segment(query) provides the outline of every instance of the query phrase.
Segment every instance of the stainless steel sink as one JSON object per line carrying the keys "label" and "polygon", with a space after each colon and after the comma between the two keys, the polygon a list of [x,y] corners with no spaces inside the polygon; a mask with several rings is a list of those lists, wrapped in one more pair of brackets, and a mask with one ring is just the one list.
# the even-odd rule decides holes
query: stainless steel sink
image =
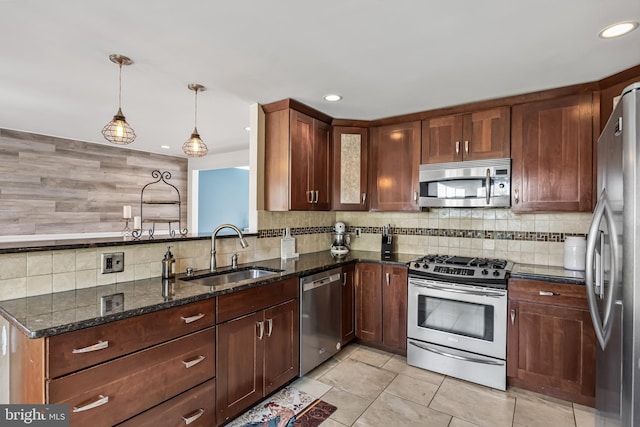
{"label": "stainless steel sink", "polygon": [[262,278],[278,274],[284,270],[281,270],[263,267],[245,267],[232,270],[228,270],[216,272],[211,272],[198,275],[183,277],[181,280],[205,286],[215,286],[222,285],[249,280]]}

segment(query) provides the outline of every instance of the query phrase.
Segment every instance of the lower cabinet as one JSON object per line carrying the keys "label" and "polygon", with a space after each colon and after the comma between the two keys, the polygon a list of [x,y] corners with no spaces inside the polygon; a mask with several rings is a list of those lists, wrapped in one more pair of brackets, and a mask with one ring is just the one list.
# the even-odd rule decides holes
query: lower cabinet
{"label": "lower cabinet", "polygon": [[358,263],[356,267],[355,294],[355,301],[356,337],[371,344],[406,356],[407,302],[407,287],[408,271],[407,267],[389,264],[367,263]]}
{"label": "lower cabinet", "polygon": [[586,299],[586,291],[584,286],[531,280],[511,279],[508,286],[509,299],[508,308],[507,376],[509,385],[524,388],[559,398],[590,406],[594,406],[595,392],[595,363],[596,341]]}
{"label": "lower cabinet", "polygon": [[342,284],[342,307],[341,338],[341,345],[344,346],[355,338],[355,316],[354,312],[355,307],[354,300],[355,264],[349,264],[342,267],[342,275],[343,279]]}
{"label": "lower cabinet", "polygon": [[299,318],[298,279],[291,279],[218,297],[218,321],[221,311],[239,316],[217,325],[217,367],[219,374],[217,378],[217,425],[222,425],[289,381],[297,376],[299,369]]}

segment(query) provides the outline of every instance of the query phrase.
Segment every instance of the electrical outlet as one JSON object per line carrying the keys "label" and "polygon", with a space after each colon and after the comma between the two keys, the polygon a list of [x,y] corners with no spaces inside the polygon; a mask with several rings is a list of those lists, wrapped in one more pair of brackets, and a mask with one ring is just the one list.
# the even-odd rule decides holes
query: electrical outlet
{"label": "electrical outlet", "polygon": [[101,316],[103,316],[114,313],[122,312],[124,309],[124,293],[118,293],[110,295],[101,296]]}
{"label": "electrical outlet", "polygon": [[355,234],[356,238],[362,237],[361,236],[361,228],[356,228],[355,230]]}
{"label": "electrical outlet", "polygon": [[103,253],[101,257],[101,270],[102,274],[115,273],[124,271],[124,252],[119,252],[115,253]]}

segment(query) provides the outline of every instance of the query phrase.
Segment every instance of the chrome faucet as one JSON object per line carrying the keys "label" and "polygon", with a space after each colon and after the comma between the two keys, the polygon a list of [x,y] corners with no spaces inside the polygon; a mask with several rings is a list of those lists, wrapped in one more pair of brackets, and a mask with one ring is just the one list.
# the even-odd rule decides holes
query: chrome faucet
{"label": "chrome faucet", "polygon": [[212,272],[216,271],[216,237],[218,232],[222,229],[226,228],[230,228],[238,234],[242,248],[245,248],[249,246],[240,229],[234,225],[230,224],[222,224],[215,229],[212,234],[211,239],[211,252],[210,271]]}

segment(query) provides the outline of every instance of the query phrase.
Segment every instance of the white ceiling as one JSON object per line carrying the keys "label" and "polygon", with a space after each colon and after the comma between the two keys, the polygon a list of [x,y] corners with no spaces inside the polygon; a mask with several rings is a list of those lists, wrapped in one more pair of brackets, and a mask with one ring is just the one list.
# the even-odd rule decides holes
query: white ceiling
{"label": "white ceiling", "polygon": [[[321,0],[226,0],[0,0],[0,127],[106,144],[100,131],[117,111],[118,67],[107,59],[112,52],[130,56],[135,64],[123,68],[122,110],[138,137],[128,148],[182,156],[181,146],[194,128],[194,93],[186,88],[192,81],[208,88],[198,96],[198,129],[211,154],[248,149],[249,104],[267,103],[291,97],[337,118],[374,119],[597,80],[640,63],[640,30],[617,39],[601,40],[596,33],[605,26],[623,20],[640,20],[640,0]],[[329,104],[321,98],[332,91],[345,97],[340,103]],[[164,144],[171,146],[169,150],[159,148]]]}

